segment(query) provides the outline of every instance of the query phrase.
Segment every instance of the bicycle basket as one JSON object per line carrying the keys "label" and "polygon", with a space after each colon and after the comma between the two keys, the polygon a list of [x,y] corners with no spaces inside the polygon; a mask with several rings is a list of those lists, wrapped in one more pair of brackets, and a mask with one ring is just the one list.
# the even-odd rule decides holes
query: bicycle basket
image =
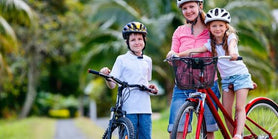
{"label": "bicycle basket", "polygon": [[[184,58],[172,59],[173,66],[175,74],[176,85],[181,89],[205,89],[209,88],[213,85],[215,78],[216,69],[217,59],[216,59],[212,57],[188,57]],[[202,76],[200,78],[200,75],[204,75]]]}

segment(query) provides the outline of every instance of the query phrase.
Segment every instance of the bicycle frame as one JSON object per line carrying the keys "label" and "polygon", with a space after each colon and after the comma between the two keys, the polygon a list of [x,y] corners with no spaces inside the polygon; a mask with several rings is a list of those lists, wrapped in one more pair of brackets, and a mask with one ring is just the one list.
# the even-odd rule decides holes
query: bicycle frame
{"label": "bicycle frame", "polygon": [[[225,109],[217,97],[211,89],[210,88],[208,89],[198,89],[198,92],[202,92],[206,94],[206,98],[205,100],[211,111],[217,123],[222,134],[224,138],[229,138],[229,134],[228,131],[225,126],[221,118],[212,101],[212,100],[216,103],[216,104],[223,114],[225,118],[227,118],[229,122],[233,125],[234,128],[236,128],[236,124],[231,117],[230,117]],[[196,127],[199,128],[201,127]],[[211,101],[211,97],[212,99]]]}
{"label": "bicycle frame", "polygon": [[126,111],[122,110],[122,106],[123,102],[121,100],[122,96],[122,92],[125,87],[121,86],[119,86],[118,91],[116,102],[115,106],[113,107],[111,107],[110,111],[111,111],[109,123],[108,130],[109,131],[108,134],[108,138],[111,138],[111,130],[113,126],[113,124],[115,124],[118,118],[119,120],[119,117],[125,117],[126,113]]}
{"label": "bicycle frame", "polygon": [[[198,89],[198,92],[205,93],[206,95],[205,101],[209,107],[217,123],[222,134],[224,138],[230,138],[230,137],[229,133],[222,120],[212,101],[213,100],[216,104],[222,113],[225,118],[232,124],[236,131],[236,121],[234,120],[230,117],[217,97],[210,88],[208,89]],[[250,121],[253,124],[257,127],[259,128],[267,134],[268,134],[270,138],[274,138],[271,135],[271,134],[258,124],[247,116],[246,115],[246,120]],[[247,136],[243,137],[245,138],[248,138],[257,137],[257,135],[253,133],[251,129],[245,124],[245,128],[249,131],[251,135]],[[252,102],[256,102],[259,99],[269,99],[267,98],[261,97],[255,99],[246,105],[246,109],[248,109],[248,107],[252,105]],[[198,121],[197,126],[197,133],[199,133],[201,124],[199,124],[203,121]],[[189,98],[190,101],[202,101],[198,98]],[[199,138],[198,134],[197,136],[196,134],[196,138]],[[204,113],[200,112],[200,116],[201,115]],[[202,107],[200,111],[202,111],[203,108]],[[232,136],[235,133],[231,133]],[[202,105],[199,106],[203,107]],[[208,97],[209,96],[211,97]]]}

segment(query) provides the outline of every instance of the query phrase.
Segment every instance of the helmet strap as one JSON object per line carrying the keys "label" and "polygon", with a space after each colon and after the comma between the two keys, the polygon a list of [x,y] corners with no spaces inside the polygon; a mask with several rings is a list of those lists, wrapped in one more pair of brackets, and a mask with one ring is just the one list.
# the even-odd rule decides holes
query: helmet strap
{"label": "helmet strap", "polygon": [[193,28],[196,23],[197,23],[198,17],[202,16],[201,15],[200,11],[199,10],[198,16],[192,21],[191,21],[187,19],[186,20],[187,24],[191,24],[191,33],[193,36],[194,32],[194,29]]}

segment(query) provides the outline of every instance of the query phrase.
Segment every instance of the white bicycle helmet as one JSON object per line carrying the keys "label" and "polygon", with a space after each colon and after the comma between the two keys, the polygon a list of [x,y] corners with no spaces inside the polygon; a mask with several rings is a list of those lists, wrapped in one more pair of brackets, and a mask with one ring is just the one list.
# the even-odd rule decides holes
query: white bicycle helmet
{"label": "white bicycle helmet", "polygon": [[216,8],[209,10],[206,15],[205,21],[205,25],[206,24],[212,21],[223,21],[229,23],[231,22],[231,18],[230,13],[226,10],[222,8]]}
{"label": "white bicycle helmet", "polygon": [[181,7],[181,5],[186,2],[195,2],[193,1],[198,2],[203,2],[203,0],[177,0],[177,5],[180,9]]}

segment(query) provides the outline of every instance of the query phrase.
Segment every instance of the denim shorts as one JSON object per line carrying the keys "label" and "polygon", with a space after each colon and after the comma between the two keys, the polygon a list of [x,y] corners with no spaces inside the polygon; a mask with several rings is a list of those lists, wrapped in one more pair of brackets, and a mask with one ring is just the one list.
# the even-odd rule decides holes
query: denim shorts
{"label": "denim shorts", "polygon": [[[184,104],[186,99],[188,98],[190,93],[196,92],[196,90],[182,90],[175,86],[173,92],[171,104],[170,109],[170,115],[169,119],[168,132],[170,133],[172,130],[173,126],[176,116],[178,113],[179,108]],[[204,115],[206,123],[206,127],[208,132],[213,132],[218,130],[218,127],[216,121],[213,116],[213,115],[206,103],[205,106],[205,108]],[[217,81],[215,81],[213,87],[211,87],[212,90],[218,98],[219,100],[220,96],[220,93]],[[218,109],[218,108],[215,103],[216,102],[213,102],[215,107]],[[183,131],[183,127],[182,129],[178,129],[178,131]],[[190,125],[189,130],[191,130],[191,126]]]}
{"label": "denim shorts", "polygon": [[231,84],[235,85],[234,86],[234,91],[236,91],[240,89],[246,88],[251,89],[253,89],[253,83],[251,79],[251,75],[249,74],[242,74],[238,75],[235,75],[227,77],[222,79],[221,84],[222,82],[222,90],[226,92],[228,92],[229,91],[228,86]]}
{"label": "denim shorts", "polygon": [[133,123],[135,136],[136,139],[151,139],[152,124],[151,115],[152,114],[127,114],[126,117]]}

